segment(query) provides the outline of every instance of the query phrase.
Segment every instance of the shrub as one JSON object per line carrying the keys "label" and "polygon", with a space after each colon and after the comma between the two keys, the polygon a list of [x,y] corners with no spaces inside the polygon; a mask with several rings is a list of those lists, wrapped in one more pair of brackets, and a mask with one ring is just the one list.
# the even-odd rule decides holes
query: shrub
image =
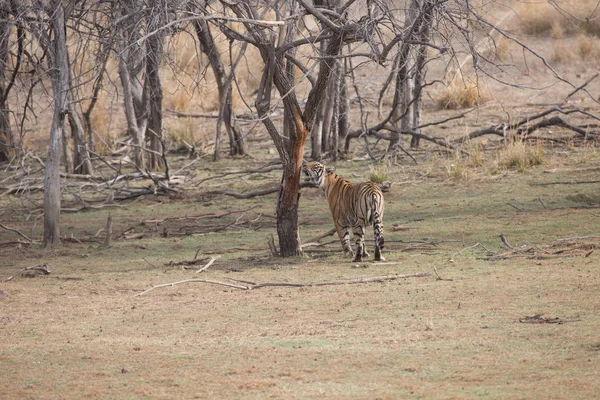
{"label": "shrub", "polygon": [[472,107],[481,103],[487,100],[487,96],[484,95],[480,89],[480,85],[473,82],[466,81],[464,82],[457,79],[454,79],[442,92],[436,99],[436,108],[439,110],[444,109],[451,110]]}
{"label": "shrub", "polygon": [[519,140],[512,142],[502,150],[499,159],[500,166],[510,169],[514,169],[520,172],[524,172],[531,167],[543,164],[544,160],[544,154],[542,146],[540,142],[533,146],[529,145],[522,141]]}
{"label": "shrub", "polygon": [[370,166],[370,170],[369,179],[372,182],[379,184],[388,180],[388,168],[387,164],[383,163],[377,163],[379,164],[374,164]]}

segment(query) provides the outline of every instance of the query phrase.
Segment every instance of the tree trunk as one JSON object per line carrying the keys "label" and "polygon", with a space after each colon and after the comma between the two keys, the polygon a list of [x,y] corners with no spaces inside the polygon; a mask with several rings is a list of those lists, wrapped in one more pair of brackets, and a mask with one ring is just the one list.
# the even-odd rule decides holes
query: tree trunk
{"label": "tree trunk", "polygon": [[[324,144],[326,140],[325,124],[326,114],[327,97],[328,91],[326,90],[324,96],[320,99],[315,116],[313,126],[311,132],[311,158],[314,160],[319,160],[322,158],[322,154],[326,147]],[[326,47],[326,41],[320,41],[319,48],[322,55],[325,51]],[[323,6],[322,2],[316,1],[315,5]],[[320,67],[324,67],[324,61],[321,61]]]}
{"label": "tree trunk", "polygon": [[44,180],[44,225],[43,246],[59,244],[60,240],[60,228],[59,224],[61,199],[60,182],[60,165],[64,124],[65,117],[68,111],[69,75],[69,69],[67,53],[65,29],[65,12],[60,1],[49,14],[54,34],[54,39],[49,45],[49,54],[54,102],[54,115],[52,123]]}
{"label": "tree trunk", "polygon": [[79,114],[74,105],[72,98],[69,97],[68,112],[68,118],[74,145],[74,165],[73,172],[77,174],[84,174],[93,175],[94,171],[89,155],[85,132]]}
{"label": "tree trunk", "polygon": [[291,111],[295,130],[288,159],[283,162],[283,173],[276,213],[277,213],[277,229],[280,247],[280,256],[285,257],[294,256],[302,254],[298,222],[298,210],[300,195],[299,191],[301,170],[305,141],[308,135],[308,131],[303,123],[300,109],[296,108]]}
{"label": "tree trunk", "polygon": [[[340,78],[339,99],[339,117],[338,121],[339,143],[345,143],[348,134],[349,128],[349,118],[348,120],[349,104],[348,93],[347,89],[345,69],[345,64],[344,67],[340,67]],[[337,148],[341,151],[341,149]]]}
{"label": "tree trunk", "polygon": [[324,112],[324,108],[319,104],[317,112],[315,116],[315,120],[311,132],[311,159],[316,160],[320,160],[322,156],[322,147]]}
{"label": "tree trunk", "polygon": [[143,169],[146,167],[145,153],[144,148],[145,145],[142,132],[138,126],[134,102],[134,97],[132,90],[131,78],[124,58],[122,55],[119,59],[118,69],[123,91],[123,98],[129,136],[130,136],[134,144],[134,151],[135,163],[138,168]]}
{"label": "tree trunk", "polygon": [[[411,121],[411,131],[421,124],[422,100],[422,90],[424,83],[426,72],[426,66],[427,52],[428,48],[426,44],[422,44],[417,46],[416,55],[413,89],[413,101]],[[423,14],[420,20],[420,26],[416,33],[418,41],[422,43],[428,43],[430,39],[431,26],[433,19],[433,14],[434,6],[431,4],[432,0],[413,0],[410,11],[416,13],[421,12]],[[411,140],[411,147],[416,148],[419,146],[420,138],[414,135]]]}
{"label": "tree trunk", "polygon": [[[159,73],[163,49],[163,31],[160,31],[146,39],[146,79],[144,88],[149,106],[149,117],[145,136],[150,138],[150,149],[153,151],[150,153],[149,168],[156,171],[164,166],[162,155],[164,150],[162,144],[162,87]],[[152,20],[149,24],[149,30],[153,31],[160,28],[161,15],[154,15],[154,13],[159,14],[163,11],[158,9],[149,16]]]}
{"label": "tree trunk", "polygon": [[[5,22],[0,24],[0,162],[5,162],[10,160],[13,155],[14,144],[10,122],[10,112],[8,102],[9,83],[7,77],[7,72],[9,57],[9,46],[11,27],[10,23]],[[10,11],[5,4],[0,7],[0,21],[8,21],[10,16]]]}
{"label": "tree trunk", "polygon": [[[219,159],[222,130],[223,123],[228,134],[230,146],[230,155],[245,155],[245,150],[244,141],[242,136],[233,121],[232,84],[232,72],[228,77],[227,75],[218,50],[206,20],[199,19],[194,21],[194,26],[201,50],[207,57],[216,81],[219,94],[219,117],[216,124],[215,143],[215,148],[213,158],[214,162]],[[190,11],[195,12],[199,12],[190,5]]]}
{"label": "tree trunk", "polygon": [[[333,141],[331,131],[332,122],[335,100],[335,88],[334,79],[331,79],[324,94],[322,103],[323,109],[322,138],[322,145],[321,150],[325,153],[332,151]],[[335,71],[336,62],[335,61],[332,67],[332,72]]]}
{"label": "tree trunk", "polygon": [[[123,90],[123,99],[128,132],[134,146],[134,157],[136,166],[143,170],[147,168],[146,145],[145,135],[148,119],[148,101],[140,75],[144,67],[145,58],[142,46],[130,46],[130,43],[137,43],[140,37],[140,24],[129,24],[130,29],[121,29],[120,34],[121,38],[120,51],[118,55],[118,66],[119,76]],[[141,13],[142,5],[139,0],[124,0],[120,2],[122,18],[134,18]]]}

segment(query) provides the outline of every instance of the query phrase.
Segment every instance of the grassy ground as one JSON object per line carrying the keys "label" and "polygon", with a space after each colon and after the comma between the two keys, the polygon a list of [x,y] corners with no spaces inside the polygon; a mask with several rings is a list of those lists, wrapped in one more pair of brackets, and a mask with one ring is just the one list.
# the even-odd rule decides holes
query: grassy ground
{"label": "grassy ground", "polygon": [[[469,179],[456,181],[446,175],[449,161],[443,158],[426,160],[420,166],[391,166],[387,174],[394,183],[386,196],[386,263],[355,264],[343,258],[338,243],[326,245],[302,258],[289,259],[271,258],[266,241],[274,231],[274,195],[247,200],[189,197],[149,197],[110,211],[114,221],[115,240],[109,249],[95,242],[68,242],[56,249],[44,250],[38,244],[0,247],[0,281],[26,268],[46,262],[52,273],[30,279],[20,276],[0,284],[0,369],[0,399],[85,398],[334,398],[361,399],[432,398],[591,399],[600,394],[600,317],[599,238],[598,183],[573,183],[597,179],[600,163],[598,152],[579,148],[566,157],[559,151],[548,151],[543,165],[521,172],[472,167]],[[267,287],[248,291],[197,282],[155,289],[139,297],[134,295],[154,285],[196,278],[230,283],[232,279],[260,282],[306,282],[434,271],[441,275],[362,284],[297,288]],[[314,189],[303,189],[300,214],[304,241],[328,231],[332,226],[323,195]],[[62,214],[63,233],[69,238],[90,238],[104,226],[109,209]],[[2,198],[2,223],[39,238],[40,230],[20,200]],[[257,178],[218,180],[233,188],[256,188],[277,182],[278,171]],[[198,257],[221,256],[210,268],[200,274],[167,263],[193,259],[199,248]],[[366,179],[370,171],[364,162],[338,162],[338,173],[352,180]],[[538,314],[547,319],[560,318],[563,323],[521,323],[522,318]],[[17,240],[16,234],[3,230],[0,234],[1,243]],[[514,249],[502,244],[498,235],[503,234]],[[125,239],[136,232],[145,234],[141,239]],[[218,233],[205,232],[230,223]]]}

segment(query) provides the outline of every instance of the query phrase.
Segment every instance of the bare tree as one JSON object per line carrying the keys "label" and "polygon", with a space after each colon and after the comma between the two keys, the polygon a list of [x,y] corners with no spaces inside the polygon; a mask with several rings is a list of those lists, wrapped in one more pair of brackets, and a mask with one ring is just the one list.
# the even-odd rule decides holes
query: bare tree
{"label": "bare tree", "polygon": [[[222,127],[223,123],[229,139],[231,156],[246,154],[244,143],[244,139],[240,131],[236,126],[233,120],[233,105],[232,84],[234,71],[237,63],[232,60],[231,72],[227,74],[218,49],[206,19],[198,18],[193,21],[195,31],[200,45],[200,49],[207,57],[216,81],[219,95],[219,114],[216,125],[215,146],[213,160],[219,160]],[[201,0],[199,4],[189,3],[188,8],[190,14],[205,16],[210,14],[207,8],[207,1]],[[247,43],[244,43],[237,56],[238,61],[243,56]]]}
{"label": "bare tree", "polygon": [[[8,100],[9,94],[14,84],[19,71],[23,54],[24,30],[21,21],[14,17],[16,8],[15,1],[0,3],[0,162],[9,161],[16,152],[14,140],[10,120],[10,112]],[[17,48],[15,64],[11,72],[9,70],[9,51],[11,35],[11,29],[13,24],[17,25]]]}
{"label": "bare tree", "polygon": [[44,178],[44,227],[43,246],[59,244],[60,240],[60,207],[61,201],[60,170],[64,122],[69,110],[69,69],[66,39],[66,19],[65,10],[61,1],[54,1],[50,4],[45,4],[40,0],[36,0],[32,3],[34,12],[38,15],[47,15],[49,27],[52,33],[52,39],[49,35],[43,22],[32,22],[31,26],[48,57],[54,102],[54,114],[50,134],[50,140]]}
{"label": "bare tree", "polygon": [[146,75],[144,89],[144,97],[148,100],[149,116],[145,135],[150,141],[150,146],[149,169],[156,170],[163,166],[163,159],[161,155],[165,150],[163,148],[163,142],[162,121],[163,117],[162,102],[163,96],[160,75],[160,70],[163,53],[163,41],[167,32],[162,29],[166,22],[169,11],[168,6],[169,0],[151,0],[149,4],[150,9],[146,11],[147,25],[148,30],[155,33],[146,38],[145,43],[145,71]]}
{"label": "bare tree", "polygon": [[128,132],[134,146],[134,156],[136,166],[141,169],[146,168],[145,134],[148,118],[147,100],[144,96],[144,80],[141,76],[144,65],[144,50],[138,43],[141,36],[142,22],[140,17],[143,3],[139,0],[125,0],[120,2],[119,17],[122,21],[117,28],[119,37],[117,49],[118,67],[119,76],[123,92],[124,109],[126,117]]}

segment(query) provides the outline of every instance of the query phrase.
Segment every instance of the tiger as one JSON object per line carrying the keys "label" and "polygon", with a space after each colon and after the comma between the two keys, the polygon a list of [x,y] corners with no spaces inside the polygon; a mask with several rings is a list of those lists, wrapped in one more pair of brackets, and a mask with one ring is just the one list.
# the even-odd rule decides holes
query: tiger
{"label": "tiger", "polygon": [[[325,191],[337,233],[342,245],[345,256],[354,256],[353,262],[361,262],[363,258],[370,256],[365,249],[364,240],[365,229],[368,224],[372,224],[374,230],[375,248],[374,261],[385,261],[381,254],[384,245],[383,228],[384,200],[383,193],[375,183],[371,182],[352,183],[343,179],[335,173],[335,168],[323,165],[319,162],[309,162],[303,161],[302,170],[306,177],[306,181],[321,187]],[[349,232],[351,227],[357,248],[356,254],[352,249]]]}

